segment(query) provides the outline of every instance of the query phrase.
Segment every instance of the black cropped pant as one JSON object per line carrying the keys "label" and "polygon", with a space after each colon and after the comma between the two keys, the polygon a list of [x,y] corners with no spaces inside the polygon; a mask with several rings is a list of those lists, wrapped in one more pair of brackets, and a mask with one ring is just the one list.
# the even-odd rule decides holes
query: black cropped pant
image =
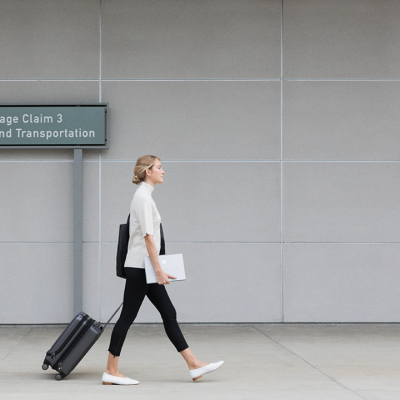
{"label": "black cropped pant", "polygon": [[184,338],[177,322],[175,309],[163,285],[146,283],[145,270],[140,268],[125,268],[126,274],[126,282],[124,294],[124,301],[121,314],[113,330],[110,343],[109,350],[112,355],[119,356],[129,328],[135,319],[142,303],[146,295],[160,313],[162,318],[166,334],[179,353],[189,347]]}

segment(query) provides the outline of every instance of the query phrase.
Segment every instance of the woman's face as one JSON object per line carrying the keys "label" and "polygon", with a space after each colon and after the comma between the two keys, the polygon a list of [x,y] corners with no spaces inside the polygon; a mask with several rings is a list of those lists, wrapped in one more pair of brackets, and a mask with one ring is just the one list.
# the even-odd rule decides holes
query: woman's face
{"label": "woman's face", "polygon": [[165,173],[163,169],[162,170],[161,162],[157,159],[156,159],[153,166],[151,170],[147,170],[147,177],[149,181],[153,186],[158,183],[163,183],[163,177]]}

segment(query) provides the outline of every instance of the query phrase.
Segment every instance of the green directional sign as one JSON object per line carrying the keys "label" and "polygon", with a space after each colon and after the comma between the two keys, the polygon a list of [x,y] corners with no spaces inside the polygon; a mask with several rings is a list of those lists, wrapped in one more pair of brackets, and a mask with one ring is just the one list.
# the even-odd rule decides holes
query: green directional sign
{"label": "green directional sign", "polygon": [[107,104],[97,105],[63,105],[30,106],[26,105],[20,106],[0,106],[0,147],[43,147],[104,148],[108,148],[107,131]]}

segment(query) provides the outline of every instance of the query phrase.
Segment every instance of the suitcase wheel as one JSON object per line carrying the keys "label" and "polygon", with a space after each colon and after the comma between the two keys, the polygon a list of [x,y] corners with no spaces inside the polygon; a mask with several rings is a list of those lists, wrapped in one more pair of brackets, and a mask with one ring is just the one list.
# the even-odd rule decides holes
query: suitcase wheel
{"label": "suitcase wheel", "polygon": [[55,377],[56,380],[59,381],[63,379],[62,375],[61,374],[57,374]]}
{"label": "suitcase wheel", "polygon": [[42,365],[42,369],[45,370],[47,370],[49,366],[47,366],[49,365],[45,363]]}

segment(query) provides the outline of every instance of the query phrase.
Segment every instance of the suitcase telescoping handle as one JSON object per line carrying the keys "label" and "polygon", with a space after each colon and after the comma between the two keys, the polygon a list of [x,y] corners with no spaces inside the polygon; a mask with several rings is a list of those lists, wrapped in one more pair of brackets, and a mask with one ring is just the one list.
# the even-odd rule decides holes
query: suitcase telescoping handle
{"label": "suitcase telescoping handle", "polygon": [[112,315],[106,323],[102,328],[102,330],[104,330],[110,322],[115,315],[119,310],[122,307],[123,303],[121,303],[121,304]]}

